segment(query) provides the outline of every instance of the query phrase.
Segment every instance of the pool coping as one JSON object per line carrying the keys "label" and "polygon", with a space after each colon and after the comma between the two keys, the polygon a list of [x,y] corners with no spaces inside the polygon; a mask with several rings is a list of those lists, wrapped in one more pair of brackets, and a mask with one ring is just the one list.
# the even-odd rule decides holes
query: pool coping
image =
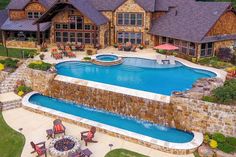
{"label": "pool coping", "polygon": [[69,114],[59,111],[36,105],[29,102],[29,98],[33,95],[36,94],[40,94],[37,92],[33,92],[29,93],[23,97],[22,102],[23,107],[29,108],[41,111],[42,112],[50,114],[71,120],[81,123],[91,126],[94,126],[104,130],[128,137],[152,144],[162,147],[170,149],[178,150],[182,151],[187,150],[194,150],[196,149],[202,144],[203,140],[203,134],[195,131],[192,132],[194,136],[192,140],[192,141],[185,143],[177,143],[169,142],[157,139],[156,139],[143,135],[129,131],[115,127],[101,123],[90,120]]}

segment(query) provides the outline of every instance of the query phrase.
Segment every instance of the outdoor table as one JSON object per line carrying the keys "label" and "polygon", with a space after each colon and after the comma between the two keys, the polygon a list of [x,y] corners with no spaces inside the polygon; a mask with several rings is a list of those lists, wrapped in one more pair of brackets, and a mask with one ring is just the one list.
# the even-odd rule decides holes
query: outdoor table
{"label": "outdoor table", "polygon": [[52,129],[48,129],[47,131],[46,129],[47,137],[48,139],[53,138],[53,130]]}
{"label": "outdoor table", "polygon": [[82,154],[83,154],[87,157],[91,157],[89,156],[93,154],[87,147],[86,149],[82,150]]}

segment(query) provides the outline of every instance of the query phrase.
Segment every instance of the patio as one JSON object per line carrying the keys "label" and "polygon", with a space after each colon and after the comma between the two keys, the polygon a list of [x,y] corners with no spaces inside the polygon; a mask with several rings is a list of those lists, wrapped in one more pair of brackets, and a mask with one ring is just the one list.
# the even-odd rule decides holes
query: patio
{"label": "patio", "polygon": [[[4,118],[9,125],[16,130],[23,128],[21,132],[25,136],[26,140],[26,144],[24,148],[21,157],[32,157],[36,154],[29,154],[32,150],[30,143],[30,141],[39,142],[46,141],[46,146],[48,146],[51,140],[47,140],[46,135],[46,130],[52,128],[52,124],[54,119],[34,113],[26,110],[22,108],[20,108],[7,111],[3,112]],[[122,148],[137,152],[151,157],[180,157],[179,155],[174,155],[165,153],[145,147],[132,143],[125,141],[121,139],[109,136],[99,132],[95,134],[95,139],[99,143],[88,143],[88,147],[93,153],[92,157],[103,157],[110,151],[109,144],[113,144],[114,145],[112,149]],[[75,137],[80,138],[80,132],[87,130],[87,129],[71,124],[63,122],[67,129],[66,132],[67,135],[71,135]],[[181,155],[181,157],[193,157],[191,153],[190,155]],[[82,142],[82,149],[86,149],[84,142]]]}

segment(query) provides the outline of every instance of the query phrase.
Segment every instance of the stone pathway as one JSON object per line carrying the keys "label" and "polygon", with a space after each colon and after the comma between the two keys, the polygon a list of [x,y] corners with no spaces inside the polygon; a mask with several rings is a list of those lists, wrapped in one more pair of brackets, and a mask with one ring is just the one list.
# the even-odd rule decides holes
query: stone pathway
{"label": "stone pathway", "polygon": [[16,71],[11,74],[2,82],[1,81],[0,88],[0,94],[11,92],[14,92],[14,87],[16,86],[16,82],[19,80],[22,80],[24,75],[24,71],[25,71],[27,65],[27,61],[26,61],[16,69]]}

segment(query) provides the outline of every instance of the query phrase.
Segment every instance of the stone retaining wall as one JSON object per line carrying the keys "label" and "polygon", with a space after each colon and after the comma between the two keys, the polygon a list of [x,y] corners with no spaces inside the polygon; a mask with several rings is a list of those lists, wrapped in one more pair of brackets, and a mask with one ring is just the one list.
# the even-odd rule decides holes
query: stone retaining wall
{"label": "stone retaining wall", "polygon": [[24,79],[26,86],[27,86],[31,87],[34,91],[38,91],[38,92],[42,93],[46,92],[49,87],[51,81],[55,78],[56,74],[54,73],[47,72],[38,70],[34,70],[29,68],[26,68],[25,72],[26,76],[25,74]]}
{"label": "stone retaining wall", "polygon": [[68,83],[57,80],[51,82],[48,92],[44,92],[44,94],[52,97],[59,98],[75,102],[75,103],[88,105],[88,106],[97,108],[124,115],[130,116],[149,121],[164,125],[170,125],[172,122],[172,112],[169,104],[167,103],[161,102],[133,96],[128,95],[109,91],[96,88],[92,88],[85,85],[83,85]]}
{"label": "stone retaining wall", "polygon": [[236,106],[230,106],[218,104],[211,103],[199,100],[177,97],[171,97],[171,103],[170,103],[173,109],[173,116],[175,123],[176,127],[185,130],[192,130],[202,132],[204,133],[209,132],[209,133],[220,132],[226,135],[231,136],[236,136]]}

